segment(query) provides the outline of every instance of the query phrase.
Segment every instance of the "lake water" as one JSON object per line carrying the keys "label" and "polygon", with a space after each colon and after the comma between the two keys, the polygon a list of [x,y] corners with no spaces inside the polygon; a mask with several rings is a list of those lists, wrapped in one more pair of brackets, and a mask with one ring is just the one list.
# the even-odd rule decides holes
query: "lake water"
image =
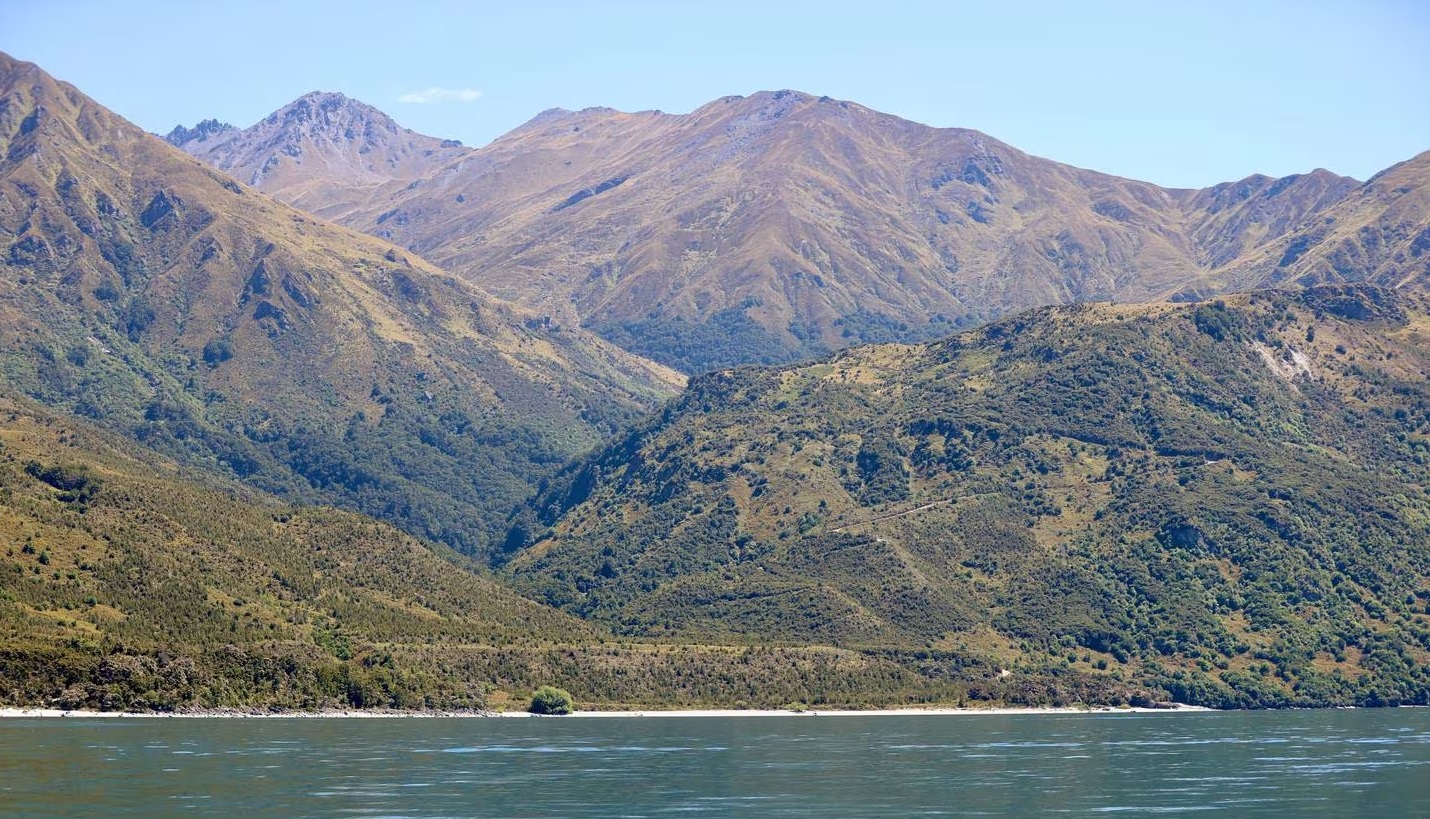
{"label": "lake water", "polygon": [[1430,816],[1430,709],[1148,714],[567,719],[0,719],[0,816],[611,817],[856,817],[1210,814],[1229,816]]}

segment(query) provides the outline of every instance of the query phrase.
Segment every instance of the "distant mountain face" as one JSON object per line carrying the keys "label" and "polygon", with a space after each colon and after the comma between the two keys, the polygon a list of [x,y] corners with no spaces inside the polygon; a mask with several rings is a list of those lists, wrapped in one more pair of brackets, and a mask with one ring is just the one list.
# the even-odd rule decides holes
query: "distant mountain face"
{"label": "distant mountain face", "polygon": [[1084,306],[1038,310],[923,346],[873,345],[788,369],[744,368],[697,377],[680,400],[553,480],[514,527],[508,577],[536,598],[628,633],[702,642],[737,640],[812,642],[875,649],[937,648],[994,658],[1007,667],[1066,662],[1069,671],[1109,673],[1174,693],[1179,701],[1229,706],[1430,700],[1430,500],[1423,488],[1430,479],[1430,303],[1424,295],[1359,286],[1331,286],[1182,306]]}
{"label": "distant mountain face", "polygon": [[229,475],[296,500],[337,504],[385,518],[414,533],[479,553],[535,479],[679,388],[680,377],[583,332],[516,309],[384,242],[327,223],[263,196],[133,126],[31,64],[0,57],[0,327],[0,380],[6,388],[95,420],[188,463]]}
{"label": "distant mountain face", "polygon": [[1356,181],[1318,169],[1311,173],[1277,179],[1259,175],[1194,192],[1184,200],[1183,208],[1187,215],[1186,230],[1191,245],[1197,249],[1196,262],[1207,271],[1235,269],[1260,250],[1273,246],[1324,211],[1338,204],[1357,188]]}
{"label": "distant mountain face", "polygon": [[[1027,307],[1080,301],[1186,299],[1288,281],[1412,281],[1424,267],[1412,253],[1426,209],[1418,196],[1392,193],[1424,178],[1423,163],[1407,163],[1395,184],[1361,183],[1323,171],[1277,179],[1257,176],[1199,191],[1167,189],[1035,158],[978,131],[926,127],[846,102],[786,91],[720,99],[689,114],[548,111],[482,149],[462,153],[405,184],[351,192],[329,189],[344,224],[398,243],[498,294],[555,316],[571,316],[625,347],[692,372],[742,362],[773,362],[867,341],[933,337]],[[1345,226],[1336,250],[1308,251],[1330,237],[1321,216],[1335,206]],[[256,184],[286,201],[301,201],[308,189],[277,177]],[[1392,206],[1382,233],[1369,238],[1355,233]],[[1373,256],[1380,272],[1368,279],[1360,272]]]}
{"label": "distant mountain face", "polygon": [[978,131],[928,128],[849,103],[789,92],[722,99],[684,116],[593,111],[548,114],[501,139],[472,158],[391,197],[388,205],[352,225],[404,244],[514,299],[572,304],[584,321],[616,341],[695,370],[747,360],[776,360],[864,341],[946,333],[1025,306],[1091,299],[1148,300],[1175,291],[1198,274],[1183,237],[1163,224],[1179,205],[1176,193],[1031,157]]}
{"label": "distant mountain face", "polygon": [[1330,206],[1322,209],[1316,219],[1306,218],[1213,278],[1216,286],[1225,289],[1246,289],[1286,284],[1365,283],[1424,291],[1430,284],[1430,151],[1387,169],[1351,191]]}
{"label": "distant mountain face", "polygon": [[207,119],[191,129],[179,125],[164,138],[172,144],[248,183],[310,212],[328,218],[342,218],[386,185],[403,186],[443,163],[470,152],[457,141],[432,138],[404,129],[382,111],[337,93],[314,92],[292,102],[251,127],[242,129]]}

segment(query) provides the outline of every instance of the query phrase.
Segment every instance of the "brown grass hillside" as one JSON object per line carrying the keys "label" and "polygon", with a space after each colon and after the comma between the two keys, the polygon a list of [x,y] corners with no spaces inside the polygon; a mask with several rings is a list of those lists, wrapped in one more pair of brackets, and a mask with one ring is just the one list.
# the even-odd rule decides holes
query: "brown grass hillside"
{"label": "brown grass hillside", "polygon": [[[1202,190],[1176,190],[1063,165],[1031,155],[974,130],[929,128],[847,102],[786,91],[722,98],[685,115],[600,109],[547,112],[491,143],[380,189],[331,177],[327,194],[337,202],[366,197],[367,204],[347,211],[343,223],[398,243],[499,295],[593,328],[624,346],[692,372],[743,362],[774,362],[868,341],[927,339],[1029,307],[1083,301],[1147,302],[1175,296],[1186,299],[1289,281],[1370,281],[1385,285],[1424,278],[1416,243],[1425,229],[1425,204],[1410,194],[1424,175],[1415,160],[1364,184],[1320,170],[1281,179],[1256,176]],[[306,185],[276,177],[260,184],[282,199],[306,197]],[[263,143],[261,129],[233,136],[234,144]]]}

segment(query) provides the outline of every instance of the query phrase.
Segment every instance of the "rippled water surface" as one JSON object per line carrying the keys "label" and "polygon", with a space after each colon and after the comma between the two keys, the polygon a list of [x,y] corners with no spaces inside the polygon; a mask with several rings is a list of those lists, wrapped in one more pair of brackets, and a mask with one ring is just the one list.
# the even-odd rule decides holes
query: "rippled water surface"
{"label": "rippled water surface", "polygon": [[1430,816],[1430,711],[1421,708],[1366,711],[980,716],[907,716],[575,719],[16,719],[0,721],[0,816],[627,817],[701,816],[848,817],[1213,814],[1228,816]]}

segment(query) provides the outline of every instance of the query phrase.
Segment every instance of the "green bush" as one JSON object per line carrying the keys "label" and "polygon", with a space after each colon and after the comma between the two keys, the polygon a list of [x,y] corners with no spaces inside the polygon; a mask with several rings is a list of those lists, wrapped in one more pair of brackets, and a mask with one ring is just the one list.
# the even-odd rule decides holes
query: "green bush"
{"label": "green bush", "polygon": [[528,712],[540,715],[564,715],[569,714],[574,710],[572,696],[563,689],[548,685],[542,685],[534,694]]}

